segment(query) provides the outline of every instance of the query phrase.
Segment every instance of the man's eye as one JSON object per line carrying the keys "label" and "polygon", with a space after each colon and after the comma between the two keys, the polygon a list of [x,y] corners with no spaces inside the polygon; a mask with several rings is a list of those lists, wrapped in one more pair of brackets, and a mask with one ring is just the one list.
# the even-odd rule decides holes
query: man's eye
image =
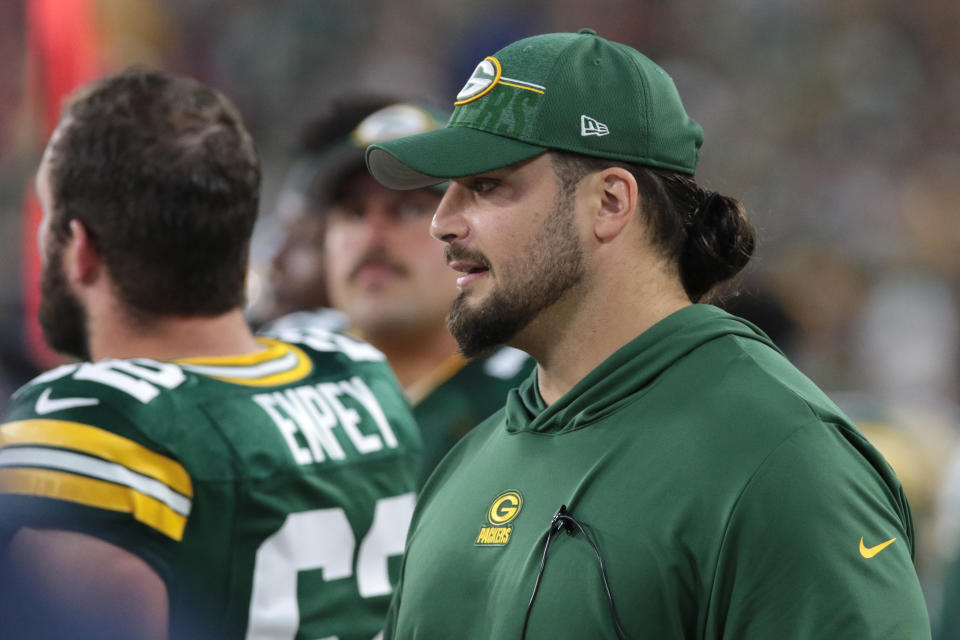
{"label": "man's eye", "polygon": [[471,183],[471,188],[474,192],[482,194],[488,193],[494,190],[499,184],[499,180],[489,179],[476,179]]}
{"label": "man's eye", "polygon": [[337,204],[330,208],[328,213],[328,217],[340,220],[360,220],[363,216],[363,211],[361,207],[348,204]]}

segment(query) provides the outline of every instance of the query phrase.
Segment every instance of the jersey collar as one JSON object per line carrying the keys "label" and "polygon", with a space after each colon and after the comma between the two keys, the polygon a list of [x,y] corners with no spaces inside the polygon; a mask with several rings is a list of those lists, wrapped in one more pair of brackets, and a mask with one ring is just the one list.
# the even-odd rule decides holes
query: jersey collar
{"label": "jersey collar", "polygon": [[245,355],[179,359],[175,363],[190,371],[232,383],[253,386],[275,386],[297,381],[306,377],[312,370],[312,364],[309,357],[301,350],[293,345],[270,338],[257,337],[256,341],[266,347],[263,351]]}

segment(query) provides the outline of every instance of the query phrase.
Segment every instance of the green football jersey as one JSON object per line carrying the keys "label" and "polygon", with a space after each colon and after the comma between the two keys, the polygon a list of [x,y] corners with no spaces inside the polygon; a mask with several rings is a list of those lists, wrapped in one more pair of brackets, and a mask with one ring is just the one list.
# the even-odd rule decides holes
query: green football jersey
{"label": "green football jersey", "polygon": [[548,408],[538,393],[535,374],[508,397],[506,408],[468,434],[440,464],[423,489],[412,521],[404,564],[384,636],[391,638],[522,638],[552,639],[619,638],[768,640],[772,638],[929,638],[930,626],[912,559],[914,539],[910,512],[900,486],[889,466],[827,397],[787,361],[768,339],[751,325],[710,306],[696,304],[671,315],[621,348]]}
{"label": "green football jersey", "polygon": [[421,439],[407,402],[382,354],[365,343],[322,330],[284,331],[285,341],[259,337],[266,350],[252,355],[167,362],[136,359],[65,365],[40,376],[16,393],[9,414],[0,429],[0,506],[6,530],[26,526],[74,530],[94,535],[140,556],[158,572],[168,587],[172,638],[331,638],[369,640],[379,633],[398,572],[421,466]]}
{"label": "green football jersey", "polygon": [[449,450],[465,435],[476,426],[504,406],[508,392],[527,378],[536,363],[526,353],[509,347],[503,347],[488,356],[466,360],[456,355],[439,368],[434,377],[412,390],[408,390],[414,407],[414,415],[421,430],[424,442],[424,468],[422,477],[424,481]]}
{"label": "green football jersey", "polygon": [[[458,354],[454,354],[423,379],[404,390],[413,407],[414,415],[421,430],[424,446],[424,461],[421,484],[451,448],[469,431],[504,406],[508,392],[525,380],[536,364],[528,354],[510,347],[501,347],[488,355],[467,360]],[[340,330],[347,328],[347,318],[331,308],[291,313],[270,323],[263,331],[282,338],[284,329],[318,328]]]}

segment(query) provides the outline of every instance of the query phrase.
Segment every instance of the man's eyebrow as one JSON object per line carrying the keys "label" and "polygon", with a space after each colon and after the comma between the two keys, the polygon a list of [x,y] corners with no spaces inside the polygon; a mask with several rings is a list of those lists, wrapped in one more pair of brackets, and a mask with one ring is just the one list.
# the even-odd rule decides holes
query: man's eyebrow
{"label": "man's eyebrow", "polygon": [[497,169],[491,171],[479,174],[476,174],[462,178],[461,180],[501,180],[509,173],[504,171],[504,169]]}

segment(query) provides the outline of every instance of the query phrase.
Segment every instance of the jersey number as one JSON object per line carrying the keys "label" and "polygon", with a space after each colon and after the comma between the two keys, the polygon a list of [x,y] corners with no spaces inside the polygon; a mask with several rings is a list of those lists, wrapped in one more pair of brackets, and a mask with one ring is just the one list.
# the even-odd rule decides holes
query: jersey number
{"label": "jersey number", "polygon": [[174,389],[185,381],[186,377],[180,367],[176,365],[144,359],[134,359],[130,360],[108,360],[95,363],[83,363],[72,377],[79,380],[91,380],[112,387],[129,395],[143,403],[148,403],[160,394],[158,387]]}
{"label": "jersey number", "polygon": [[403,553],[406,534],[411,520],[415,501],[413,492],[378,500],[371,527],[361,542],[355,568],[353,564],[356,540],[343,508],[322,509],[290,514],[281,528],[261,544],[256,556],[247,638],[287,640],[295,637],[300,623],[297,595],[298,572],[321,569],[325,581],[347,578],[355,573],[359,595],[364,598],[385,595],[391,592],[387,563],[388,558]]}

